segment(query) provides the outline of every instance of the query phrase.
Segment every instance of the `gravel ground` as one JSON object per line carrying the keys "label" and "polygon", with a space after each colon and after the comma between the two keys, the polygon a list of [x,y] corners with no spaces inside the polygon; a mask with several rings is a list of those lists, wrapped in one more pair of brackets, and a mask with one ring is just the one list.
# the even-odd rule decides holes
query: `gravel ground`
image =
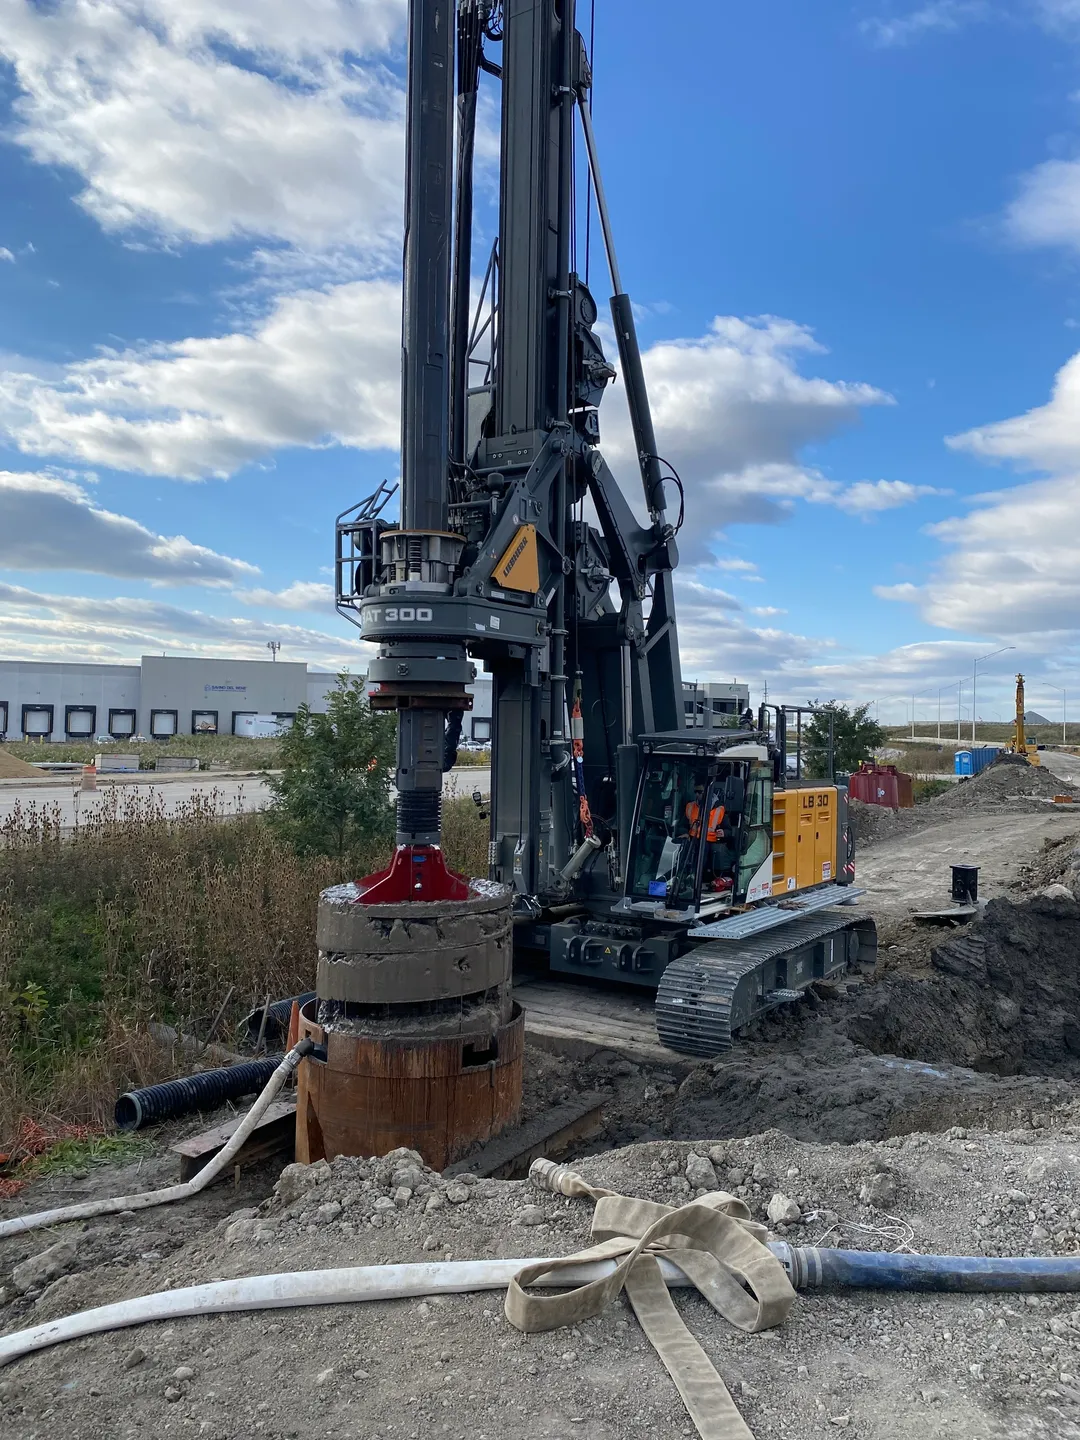
{"label": "gravel ground", "polygon": [[[599,1440],[694,1433],[669,1380],[623,1301],[575,1330],[522,1337],[502,1317],[500,1294],[170,1322],[82,1341],[17,1362],[0,1377],[2,1432],[14,1440],[162,1435],[363,1437],[367,1440],[528,1440],[571,1436]],[[1080,1438],[1080,1312],[1073,1298],[860,1294],[802,1295],[782,1329],[750,1338],[733,1331],[696,1296],[683,1295],[678,1307],[722,1374],[758,1439],[809,1440],[843,1431],[862,1440]],[[672,1204],[693,1196],[687,1172],[742,1195],[760,1218],[777,1192],[799,1207],[799,1220],[777,1229],[795,1243],[981,1254],[1073,1254],[1078,1242],[1079,1129],[1075,1118],[1053,1130],[918,1135],[851,1147],[802,1144],[776,1131],[719,1144],[654,1142],[583,1159],[578,1166],[594,1183]],[[524,1182],[448,1183],[419,1166],[410,1151],[377,1162],[345,1160],[285,1172],[276,1194],[186,1238],[174,1249],[147,1250],[152,1234],[173,1233],[180,1210],[113,1220],[65,1238],[76,1257],[87,1246],[98,1256],[93,1268],[31,1286],[0,1312],[9,1330],[107,1300],[201,1280],[268,1271],[393,1261],[569,1253],[587,1242],[591,1205],[539,1193]],[[51,1234],[35,1237],[37,1254],[65,1241]]]}

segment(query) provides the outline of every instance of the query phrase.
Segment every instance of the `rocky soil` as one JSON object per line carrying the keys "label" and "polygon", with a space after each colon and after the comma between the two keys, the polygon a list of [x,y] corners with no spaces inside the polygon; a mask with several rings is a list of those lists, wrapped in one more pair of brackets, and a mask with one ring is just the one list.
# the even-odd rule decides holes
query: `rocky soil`
{"label": "rocky soil", "polygon": [[[188,1435],[230,1440],[256,1435],[475,1440],[600,1440],[693,1434],[676,1392],[624,1302],[573,1330],[524,1337],[505,1322],[498,1293],[176,1321],[87,1339],[21,1360],[0,1374],[0,1423],[11,1440]],[[783,1328],[750,1338],[732,1330],[699,1297],[683,1292],[676,1303],[714,1361],[758,1439],[810,1440],[842,1431],[861,1440],[1080,1438],[1080,1310],[1071,1296],[956,1296],[873,1293],[803,1293]],[[445,1182],[403,1151],[378,1161],[343,1160],[284,1171],[274,1194],[195,1232],[176,1233],[180,1210],[113,1219],[87,1230],[33,1237],[37,1259],[19,1269],[3,1317],[7,1329],[35,1323],[86,1305],[207,1279],[280,1270],[432,1259],[569,1253],[587,1243],[591,1205],[538,1192],[525,1182]],[[769,1210],[792,1218],[775,1229],[794,1243],[1001,1255],[1073,1253],[1078,1243],[1079,1126],[1070,1122],[997,1134],[962,1130],[844,1146],[800,1143],[777,1131],[730,1141],[642,1144],[585,1159],[578,1166],[594,1183],[676,1205],[717,1184],[743,1196],[762,1220]],[[78,1270],[82,1251],[95,1254],[94,1265]]]}

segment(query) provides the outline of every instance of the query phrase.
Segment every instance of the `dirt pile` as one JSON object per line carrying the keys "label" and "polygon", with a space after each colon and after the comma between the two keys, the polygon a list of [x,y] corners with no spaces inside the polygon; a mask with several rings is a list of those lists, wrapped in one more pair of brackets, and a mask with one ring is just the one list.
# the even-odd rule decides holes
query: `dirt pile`
{"label": "dirt pile", "polygon": [[1025,892],[1036,892],[1056,884],[1063,884],[1074,893],[1080,886],[1080,836],[1075,833],[1059,837],[1049,837],[1044,840],[1041,850],[1032,860],[1021,868],[1018,888]]}
{"label": "dirt pile", "polygon": [[12,754],[0,745],[0,779],[42,778],[43,772]]}
{"label": "dirt pile", "polygon": [[[177,1434],[231,1440],[257,1436],[381,1440],[627,1440],[694,1434],[676,1392],[624,1301],[573,1329],[526,1336],[508,1327],[498,1293],[189,1319],[95,1337],[41,1353],[0,1372],[0,1428],[14,1440],[62,1434],[73,1440]],[[842,1429],[859,1440],[920,1440],[931,1433],[957,1440],[1079,1440],[1080,1323],[1071,1296],[960,1296],[807,1292],[781,1329],[750,1337],[734,1331],[696,1296],[680,1296],[677,1306],[724,1378],[758,1439],[813,1440]],[[792,1243],[978,1254],[1069,1253],[1079,1236],[1077,1130],[986,1135],[955,1131],[849,1147],[803,1145],[774,1131],[744,1140],[639,1145],[578,1162],[590,1181],[619,1191],[679,1205],[697,1193],[691,1182],[709,1178],[743,1196],[760,1219],[778,1191],[799,1209],[783,1232]],[[592,1207],[509,1182],[447,1183],[401,1150],[379,1161],[341,1161],[285,1172],[276,1194],[192,1235],[167,1254],[146,1237],[170,1229],[180,1212],[114,1217],[98,1226],[93,1268],[80,1269],[85,1234],[74,1232],[67,1275],[10,1299],[0,1318],[9,1330],[122,1295],[248,1273],[396,1261],[569,1253],[587,1243]]]}
{"label": "dirt pile", "polygon": [[950,786],[949,790],[927,802],[927,810],[952,811],[975,808],[984,809],[999,805],[1010,806],[1022,799],[1052,800],[1055,794],[1064,793],[1068,788],[1063,781],[1041,766],[1033,766],[1020,756],[1004,756],[977,775]]}
{"label": "dirt pile", "polygon": [[857,1012],[843,1024],[849,1038],[871,1049],[935,1063],[943,1061],[1003,1075],[1022,1074],[1080,1078],[1080,966],[1076,963],[1080,905],[1075,900],[1037,895],[1027,901],[991,900],[981,918],[935,946],[930,958],[935,977],[926,981],[899,974],[868,990],[858,1001]]}
{"label": "dirt pile", "polygon": [[852,800],[850,806],[857,841],[865,847],[935,824],[962,817],[966,813],[1026,813],[1046,810],[1054,795],[1068,792],[1068,785],[1044,768],[1033,766],[1020,757],[1006,756],[973,777],[950,785],[948,790],[928,801],[908,809],[896,811]]}

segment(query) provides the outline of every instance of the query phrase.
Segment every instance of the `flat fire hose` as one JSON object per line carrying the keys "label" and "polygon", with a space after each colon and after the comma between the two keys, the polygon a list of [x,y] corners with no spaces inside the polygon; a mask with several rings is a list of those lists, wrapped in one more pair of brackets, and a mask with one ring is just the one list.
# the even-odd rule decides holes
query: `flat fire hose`
{"label": "flat fire hose", "polygon": [[[541,1187],[572,1197],[588,1197],[597,1201],[591,1229],[599,1243],[574,1255],[523,1269],[510,1283],[505,1302],[506,1317],[517,1328],[527,1334],[572,1325],[600,1314],[623,1290],[651,1344],[673,1380],[702,1440],[754,1440],[719,1373],[684,1323],[670,1297],[656,1257],[661,1256],[683,1272],[715,1310],[737,1328],[751,1334],[783,1323],[796,1296],[783,1267],[765,1244],[767,1228],[751,1220],[748,1206],[727,1192],[714,1192],[680,1208],[627,1197],[591,1185],[569,1168],[541,1159],[534,1162],[529,1175]],[[531,1295],[525,1291],[540,1278],[589,1260],[621,1258],[610,1276],[554,1295]]]}

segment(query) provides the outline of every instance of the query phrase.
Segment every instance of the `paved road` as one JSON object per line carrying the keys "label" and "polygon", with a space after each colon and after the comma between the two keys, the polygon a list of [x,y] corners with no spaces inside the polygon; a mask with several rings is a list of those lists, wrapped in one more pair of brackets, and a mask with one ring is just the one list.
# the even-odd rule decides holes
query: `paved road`
{"label": "paved road", "polygon": [[1069,784],[1080,785],[1080,756],[1064,752],[1044,751],[1040,753],[1040,761],[1044,767]]}
{"label": "paved road", "polygon": [[[177,777],[154,777],[148,771],[145,779],[127,780],[115,786],[100,778],[98,792],[80,792],[78,775],[43,782],[36,779],[23,784],[8,782],[0,786],[0,823],[19,805],[59,809],[63,827],[73,827],[77,810],[82,817],[116,793],[121,804],[127,795],[154,792],[160,795],[168,811],[172,812],[196,795],[210,796],[215,790],[226,815],[263,809],[269,801],[269,792],[265,782],[258,776],[236,777],[214,773]],[[478,788],[485,797],[490,794],[490,770],[479,767],[459,767],[450,772],[445,787],[457,794],[470,795]]]}
{"label": "paved road", "polygon": [[216,790],[226,813],[232,814],[264,808],[269,798],[265,783],[258,777],[233,778],[222,774],[124,783],[115,787],[100,780],[98,792],[80,792],[74,779],[52,783],[30,782],[24,786],[8,785],[0,787],[0,821],[6,819],[18,805],[24,809],[30,804],[49,809],[58,808],[63,826],[74,826],[77,811],[83,818],[103,802],[111,804],[114,793],[122,806],[126,796],[144,796],[152,792],[160,795],[168,811],[172,812],[196,795],[208,796]]}

